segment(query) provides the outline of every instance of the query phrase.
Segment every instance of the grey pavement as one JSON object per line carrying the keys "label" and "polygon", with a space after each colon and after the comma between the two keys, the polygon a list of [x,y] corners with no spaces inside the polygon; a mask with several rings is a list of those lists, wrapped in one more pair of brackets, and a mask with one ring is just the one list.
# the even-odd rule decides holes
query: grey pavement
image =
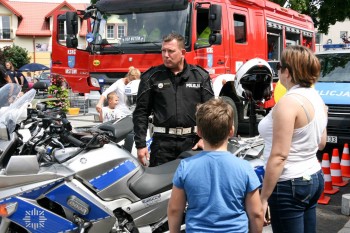
{"label": "grey pavement", "polygon": [[[338,188],[341,190],[337,194],[331,195],[325,195],[331,197],[331,202],[327,205],[317,205],[317,233],[350,233],[350,217],[345,215],[341,214],[342,199],[342,195],[350,193],[350,184],[346,185],[348,186]],[[72,125],[73,129],[92,127],[101,123],[102,122],[95,121],[95,117],[96,113],[81,113],[78,115],[68,115],[68,118]],[[263,228],[263,233],[272,233],[272,229],[270,225]]]}
{"label": "grey pavement", "polygon": [[97,120],[96,116],[98,116],[94,113],[81,113],[78,115],[67,115],[68,120],[70,121],[73,128],[77,128],[92,127],[102,123],[98,121],[95,120]]}

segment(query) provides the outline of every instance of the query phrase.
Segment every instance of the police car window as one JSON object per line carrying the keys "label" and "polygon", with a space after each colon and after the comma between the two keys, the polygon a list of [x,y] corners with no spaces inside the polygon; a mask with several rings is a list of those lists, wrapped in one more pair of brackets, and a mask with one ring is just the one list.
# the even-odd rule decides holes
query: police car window
{"label": "police car window", "polygon": [[316,56],[320,59],[321,66],[321,72],[319,82],[350,82],[350,53],[336,53],[334,54],[320,54]]}

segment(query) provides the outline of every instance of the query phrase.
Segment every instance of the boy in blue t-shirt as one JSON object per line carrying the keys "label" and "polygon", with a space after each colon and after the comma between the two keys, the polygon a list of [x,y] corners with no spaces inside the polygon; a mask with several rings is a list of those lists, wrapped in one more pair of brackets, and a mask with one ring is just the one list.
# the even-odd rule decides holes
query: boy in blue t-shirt
{"label": "boy in blue t-shirt", "polygon": [[231,106],[221,99],[212,99],[199,106],[196,114],[197,132],[199,136],[203,138],[204,144],[204,151],[191,157],[182,160],[174,176],[172,193],[168,207],[168,214],[169,228],[171,233],[180,232],[180,228],[187,201],[188,204],[186,215],[186,233],[195,232],[249,232],[251,233],[262,232],[264,219],[263,209],[260,199],[259,190],[260,182],[251,165],[246,161],[238,158],[227,151],[227,147],[228,139],[233,136],[234,129],[233,124],[233,110]]}

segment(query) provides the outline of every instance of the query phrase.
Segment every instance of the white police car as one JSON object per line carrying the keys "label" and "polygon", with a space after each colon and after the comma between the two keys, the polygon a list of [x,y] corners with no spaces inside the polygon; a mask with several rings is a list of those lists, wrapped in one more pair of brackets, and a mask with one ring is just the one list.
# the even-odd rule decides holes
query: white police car
{"label": "white police car", "polygon": [[315,87],[329,109],[327,132],[328,136],[327,140],[328,144],[338,145],[342,147],[346,143],[350,143],[350,44],[328,44],[323,46],[325,51],[316,53],[316,55],[319,59],[321,63],[321,73],[319,81],[316,83]]}

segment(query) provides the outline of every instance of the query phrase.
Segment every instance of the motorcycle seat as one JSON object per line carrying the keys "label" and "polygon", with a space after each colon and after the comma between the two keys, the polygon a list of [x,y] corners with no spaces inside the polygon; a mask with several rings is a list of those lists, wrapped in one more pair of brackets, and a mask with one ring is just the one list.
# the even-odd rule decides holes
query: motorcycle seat
{"label": "motorcycle seat", "polygon": [[178,159],[161,165],[156,167],[146,167],[143,172],[135,181],[131,182],[130,186],[130,190],[137,196],[141,199],[143,199],[162,192],[170,190],[172,187],[172,180],[175,172],[181,160]]}

